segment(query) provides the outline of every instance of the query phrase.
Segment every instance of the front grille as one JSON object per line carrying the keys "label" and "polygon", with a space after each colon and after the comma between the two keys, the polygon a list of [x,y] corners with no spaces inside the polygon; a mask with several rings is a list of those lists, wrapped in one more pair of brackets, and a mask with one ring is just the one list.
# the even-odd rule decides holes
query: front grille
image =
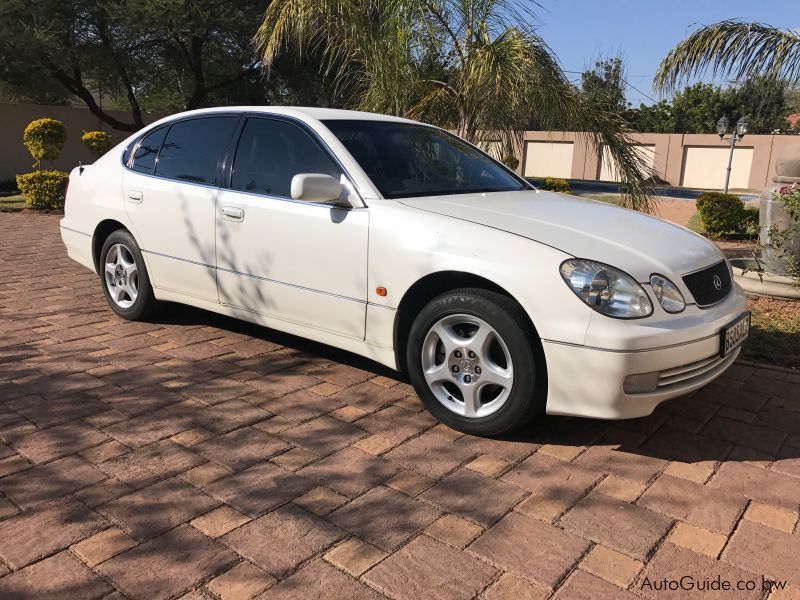
{"label": "front grille", "polygon": [[[730,293],[732,286],[730,274],[727,263],[724,259],[723,261],[705,269],[692,273],[683,276],[683,280],[698,306],[705,307],[715,304],[723,299]],[[719,278],[719,289],[715,284],[715,277]]]}

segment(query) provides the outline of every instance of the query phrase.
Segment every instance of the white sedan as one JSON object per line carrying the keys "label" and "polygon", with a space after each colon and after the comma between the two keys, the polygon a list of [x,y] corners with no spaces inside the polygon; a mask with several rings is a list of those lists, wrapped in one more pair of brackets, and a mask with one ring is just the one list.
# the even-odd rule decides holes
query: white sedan
{"label": "white sedan", "polygon": [[734,283],[723,255],[712,243],[686,229],[640,213],[597,202],[539,190],[473,146],[440,129],[400,118],[331,109],[243,107],[198,110],[167,117],[135,134],[94,163],[71,172],[61,234],[70,257],[98,273],[109,307],[124,319],[145,319],[162,300],[191,305],[336,346],[406,372],[424,404],[440,421],[467,433],[491,435],[523,426],[539,413],[627,419],[650,414],[660,402],[695,390],[719,376],[736,359],[750,326],[744,292]]}

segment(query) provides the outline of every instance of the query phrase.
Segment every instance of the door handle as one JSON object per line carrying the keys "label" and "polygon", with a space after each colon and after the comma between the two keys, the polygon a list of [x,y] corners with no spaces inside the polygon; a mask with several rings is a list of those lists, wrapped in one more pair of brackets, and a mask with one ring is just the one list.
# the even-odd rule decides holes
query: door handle
{"label": "door handle", "polygon": [[143,194],[141,191],[133,190],[128,190],[128,198],[129,202],[136,203],[141,203],[143,198]]}
{"label": "door handle", "polygon": [[235,221],[243,221],[244,217],[244,210],[238,207],[222,206],[222,212],[223,216],[226,220]]}

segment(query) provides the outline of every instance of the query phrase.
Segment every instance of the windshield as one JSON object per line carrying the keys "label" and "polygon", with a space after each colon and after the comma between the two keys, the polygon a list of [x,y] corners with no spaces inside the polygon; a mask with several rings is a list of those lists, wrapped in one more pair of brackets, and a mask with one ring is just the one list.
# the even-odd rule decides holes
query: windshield
{"label": "windshield", "polygon": [[502,166],[455,136],[434,128],[420,125],[383,121],[345,120],[325,120],[325,125],[333,132],[363,169],[385,198],[391,199],[423,196],[489,192],[514,191],[530,188]]}

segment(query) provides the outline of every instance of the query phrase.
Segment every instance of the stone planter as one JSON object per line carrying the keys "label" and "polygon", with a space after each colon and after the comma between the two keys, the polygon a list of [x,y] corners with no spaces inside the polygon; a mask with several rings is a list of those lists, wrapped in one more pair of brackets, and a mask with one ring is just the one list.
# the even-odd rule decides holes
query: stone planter
{"label": "stone planter", "polygon": [[734,280],[749,294],[789,299],[795,299],[800,300],[800,287],[793,278],[763,271],[745,271],[748,267],[753,268],[758,266],[753,258],[733,258],[728,260],[732,270]]}
{"label": "stone planter", "polygon": [[761,196],[759,214],[759,243],[764,247],[762,261],[765,271],[783,276],[788,275],[785,261],[783,257],[784,253],[797,252],[800,248],[800,233],[796,234],[793,239],[777,252],[769,247],[769,230],[774,226],[783,230],[792,224],[792,219],[783,208],[783,203],[773,198],[773,193],[780,188],[800,181],[800,144],[794,144],[785,149],[784,153],[776,162],[776,174],[772,179],[772,185],[765,189]]}

